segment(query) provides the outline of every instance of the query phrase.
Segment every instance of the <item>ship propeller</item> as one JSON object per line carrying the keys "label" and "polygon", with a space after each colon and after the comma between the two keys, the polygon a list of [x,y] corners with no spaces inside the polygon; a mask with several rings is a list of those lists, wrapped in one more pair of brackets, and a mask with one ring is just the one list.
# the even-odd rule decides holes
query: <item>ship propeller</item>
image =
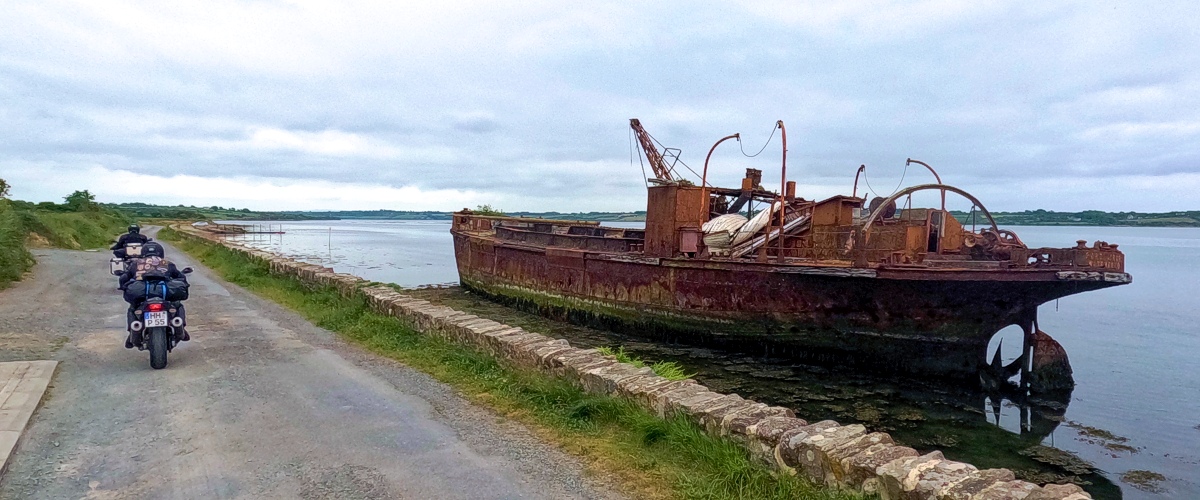
{"label": "ship propeller", "polygon": [[998,389],[1005,384],[1011,378],[1015,375],[1019,374],[1026,358],[1025,352],[1020,356],[1008,364],[1004,363],[1002,358],[1003,346],[1003,339],[1000,340],[990,362],[985,366],[981,375],[981,379],[986,389]]}

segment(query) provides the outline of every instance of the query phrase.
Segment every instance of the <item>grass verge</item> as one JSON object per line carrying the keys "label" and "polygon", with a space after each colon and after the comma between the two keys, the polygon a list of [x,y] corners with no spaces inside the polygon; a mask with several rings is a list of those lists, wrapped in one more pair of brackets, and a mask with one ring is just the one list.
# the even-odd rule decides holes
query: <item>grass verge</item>
{"label": "grass verge", "polygon": [[374,352],[402,362],[456,388],[469,400],[530,426],[538,435],[585,459],[593,469],[613,476],[630,495],[642,498],[759,499],[807,498],[826,499],[861,498],[857,494],[818,487],[803,479],[779,474],[753,460],[737,443],[711,436],[683,417],[662,419],[623,399],[589,394],[568,381],[504,365],[489,355],[433,336],[420,334],[399,319],[372,312],[363,297],[345,298],[329,287],[314,288],[294,278],[271,274],[265,264],[223,247],[166,229],[159,233],[160,238],[172,242],[230,282],[294,310],[308,320]]}

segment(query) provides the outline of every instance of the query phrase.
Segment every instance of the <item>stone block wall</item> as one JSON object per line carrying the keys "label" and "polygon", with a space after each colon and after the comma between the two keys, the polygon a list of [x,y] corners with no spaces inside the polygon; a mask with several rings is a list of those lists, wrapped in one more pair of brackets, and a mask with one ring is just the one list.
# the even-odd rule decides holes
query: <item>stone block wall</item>
{"label": "stone block wall", "polygon": [[376,312],[400,318],[422,333],[438,336],[484,351],[511,365],[569,379],[589,392],[625,398],[661,416],[684,415],[713,435],[727,437],[743,445],[756,458],[789,474],[802,474],[819,484],[876,493],[883,499],[990,500],[1079,500],[1092,498],[1077,485],[1037,485],[1019,480],[1007,469],[980,470],[971,465],[946,459],[940,451],[921,455],[914,449],[896,444],[888,434],[868,431],[862,424],[842,425],[831,420],[809,423],[787,408],[770,406],[731,394],[716,393],[692,380],[673,381],[655,375],[649,367],[637,368],[591,350],[573,347],[565,340],[552,338],[407,296],[393,289],[317,265],[300,262],[224,240],[220,237],[188,226],[175,228],[193,237],[209,240],[268,264],[272,273],[296,277],[315,286],[330,286],[346,297],[362,295]]}

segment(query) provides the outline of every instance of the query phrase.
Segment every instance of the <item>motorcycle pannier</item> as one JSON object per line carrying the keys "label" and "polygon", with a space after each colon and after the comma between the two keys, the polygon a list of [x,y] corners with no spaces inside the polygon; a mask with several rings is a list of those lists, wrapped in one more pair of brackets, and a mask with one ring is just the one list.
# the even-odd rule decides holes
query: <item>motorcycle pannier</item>
{"label": "motorcycle pannier", "polygon": [[182,301],[187,299],[189,295],[188,290],[189,284],[183,280],[172,280],[164,282],[158,281],[151,281],[148,287],[145,281],[131,281],[124,292],[124,299],[131,304],[138,302],[150,297],[157,297],[169,301]]}
{"label": "motorcycle pannier", "polygon": [[123,295],[126,302],[134,304],[139,302],[147,297],[147,290],[146,283],[143,281],[137,280],[139,281],[132,281],[128,283]]}
{"label": "motorcycle pannier", "polygon": [[189,295],[189,284],[187,281],[175,279],[167,282],[167,294],[165,299],[169,301],[179,301],[186,300]]}

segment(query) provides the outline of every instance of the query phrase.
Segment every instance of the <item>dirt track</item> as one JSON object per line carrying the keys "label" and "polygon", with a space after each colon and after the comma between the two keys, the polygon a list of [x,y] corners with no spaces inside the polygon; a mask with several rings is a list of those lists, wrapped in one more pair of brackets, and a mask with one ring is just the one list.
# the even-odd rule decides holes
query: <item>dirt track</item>
{"label": "dirt track", "polygon": [[0,359],[54,358],[62,362],[42,408],[37,412],[0,483],[1,498],[608,498],[612,488],[584,476],[577,461],[531,437],[526,430],[468,404],[443,385],[418,372],[358,350],[284,309],[219,280],[192,260],[168,247],[168,256],[180,264],[194,267],[188,313],[193,340],[171,352],[167,370],[150,370],[147,353],[124,349],[124,304],[107,269],[106,253],[41,250],[34,276],[0,293]]}

